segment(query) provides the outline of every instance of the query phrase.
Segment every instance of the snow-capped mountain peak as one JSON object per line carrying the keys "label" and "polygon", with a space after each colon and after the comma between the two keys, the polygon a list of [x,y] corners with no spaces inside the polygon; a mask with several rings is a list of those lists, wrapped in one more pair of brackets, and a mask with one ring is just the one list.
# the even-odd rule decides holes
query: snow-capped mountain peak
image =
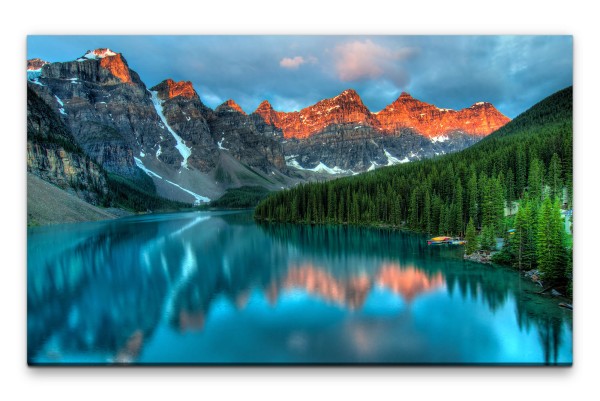
{"label": "snow-capped mountain peak", "polygon": [[81,57],[77,60],[85,59],[89,59],[94,60],[102,59],[106,57],[116,56],[118,54],[107,48],[100,48],[93,50],[89,50]]}

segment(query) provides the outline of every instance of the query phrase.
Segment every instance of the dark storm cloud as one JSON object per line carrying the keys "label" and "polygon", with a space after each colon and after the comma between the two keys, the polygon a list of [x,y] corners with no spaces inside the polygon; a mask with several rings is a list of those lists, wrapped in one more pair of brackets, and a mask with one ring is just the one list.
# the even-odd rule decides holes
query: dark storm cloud
{"label": "dark storm cloud", "polygon": [[28,39],[28,58],[38,57],[51,61],[73,60],[89,49],[104,47],[123,53],[129,64],[149,87],[167,78],[192,81],[203,101],[212,108],[231,97],[248,112],[252,112],[262,100],[268,99],[276,109],[287,111],[301,109],[323,98],[335,96],[347,88],[355,88],[371,111],[377,111],[397,98],[401,91],[408,91],[415,97],[442,107],[460,109],[479,101],[491,101],[506,115],[514,117],[544,97],[572,83],[572,37],[526,36],[507,37],[503,36],[378,36],[364,37],[342,36],[33,36]]}

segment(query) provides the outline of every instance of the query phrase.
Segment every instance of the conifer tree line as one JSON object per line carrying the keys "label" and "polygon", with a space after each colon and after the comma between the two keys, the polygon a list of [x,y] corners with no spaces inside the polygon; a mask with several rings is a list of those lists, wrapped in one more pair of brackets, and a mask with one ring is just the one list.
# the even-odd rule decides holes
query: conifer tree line
{"label": "conifer tree line", "polygon": [[[378,169],[372,172],[325,182],[303,184],[270,195],[257,206],[254,217],[258,220],[310,224],[386,225],[434,234],[473,236],[480,232],[478,247],[485,249],[495,246],[495,237],[504,237],[509,226],[515,224],[517,232],[511,239],[510,250],[516,237],[520,242],[516,258],[520,267],[555,265],[558,261],[537,257],[554,250],[555,244],[550,245],[551,227],[557,225],[561,206],[572,207],[572,86],[556,93],[537,104],[491,135],[464,151],[431,159]],[[509,263],[515,263],[515,254],[505,255]]]}

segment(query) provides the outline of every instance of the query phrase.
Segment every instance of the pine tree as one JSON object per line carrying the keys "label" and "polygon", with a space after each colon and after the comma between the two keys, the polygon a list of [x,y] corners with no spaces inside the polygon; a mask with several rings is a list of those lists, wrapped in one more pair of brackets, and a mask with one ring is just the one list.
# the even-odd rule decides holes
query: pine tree
{"label": "pine tree", "polygon": [[564,243],[564,225],[560,213],[560,207],[557,199],[553,204],[548,196],[542,204],[538,216],[538,223],[536,240],[537,250],[537,262],[539,270],[543,275],[544,279],[551,283],[556,283],[565,279],[567,263],[567,255]]}
{"label": "pine tree", "polygon": [[455,234],[462,236],[464,232],[464,223],[463,200],[463,190],[462,183],[459,177],[455,186],[455,214],[454,218]]}
{"label": "pine tree", "polygon": [[409,221],[408,221],[410,229],[416,229],[418,226],[418,212],[417,191],[413,190],[411,194],[409,210]]}
{"label": "pine tree", "polygon": [[291,208],[290,218],[291,222],[296,223],[298,220],[298,202],[296,197],[293,197]]}
{"label": "pine tree", "polygon": [[428,189],[425,194],[424,207],[423,214],[424,224],[423,224],[425,229],[427,233],[431,233],[432,231],[431,210],[431,197]]}
{"label": "pine tree", "polygon": [[481,198],[481,222],[482,226],[491,227],[494,225],[497,219],[496,217],[495,200],[495,179],[482,179],[480,184]]}
{"label": "pine tree", "polygon": [[440,208],[439,230],[439,232],[443,234],[447,234],[448,232],[448,206],[442,204]]}
{"label": "pine tree", "polygon": [[394,201],[394,225],[399,226],[400,226],[402,222],[401,207],[401,199],[400,195],[396,195]]}
{"label": "pine tree", "polygon": [[465,239],[467,242],[465,249],[465,252],[468,256],[478,249],[478,245],[475,227],[473,222],[473,218],[470,218],[466,229],[466,235]]}
{"label": "pine tree", "polygon": [[560,157],[555,152],[551,159],[550,164],[548,170],[548,176],[547,180],[550,190],[550,195],[552,198],[559,197],[562,204],[562,193],[563,189],[562,178],[562,170]]}
{"label": "pine tree", "polygon": [[346,210],[345,201],[345,197],[343,193],[339,196],[338,214],[337,219],[337,223],[341,224],[345,222],[346,220],[345,212]]}
{"label": "pine tree", "polygon": [[535,202],[524,199],[519,206],[515,219],[515,232],[511,239],[510,245],[513,247],[512,252],[516,258],[514,265],[520,269],[518,270],[531,269],[534,265],[536,261],[535,231],[536,233]]}
{"label": "pine tree", "polygon": [[535,238],[538,224],[537,220],[538,210],[538,201],[528,201],[525,210],[525,223],[527,227],[526,233],[527,237],[526,240],[526,245],[523,256],[525,265],[532,269],[536,264],[536,243]]}
{"label": "pine tree", "polygon": [[498,178],[492,180],[491,194],[492,210],[492,215],[491,224],[495,230],[495,234],[502,234],[504,230],[503,220],[504,220],[505,197],[504,192],[502,185],[502,179],[500,175]]}
{"label": "pine tree", "polygon": [[506,198],[507,206],[509,209],[509,214],[511,214],[512,216],[513,203],[515,200],[515,183],[513,171],[510,167],[507,172],[506,185]]}
{"label": "pine tree", "polygon": [[527,169],[527,165],[526,154],[523,145],[519,144],[517,149],[516,160],[516,169],[515,188],[516,196],[520,198],[522,196],[526,186]]}
{"label": "pine tree", "polygon": [[480,248],[485,251],[491,251],[496,249],[496,242],[494,234],[494,230],[492,226],[483,226],[480,235],[479,240]]}
{"label": "pine tree", "polygon": [[544,169],[543,165],[539,159],[533,158],[530,163],[530,166],[528,180],[528,194],[531,199],[538,202],[542,199],[543,191],[543,178],[544,174],[543,169]]}
{"label": "pine tree", "polygon": [[477,203],[478,195],[477,182],[477,178],[476,174],[473,169],[467,185],[468,199],[468,217],[473,219],[474,224],[476,227],[478,222],[477,219],[478,212],[477,209]]}
{"label": "pine tree", "polygon": [[356,193],[353,193],[352,198],[352,212],[351,217],[352,215],[352,224],[356,224],[360,222],[360,212],[358,200],[358,197]]}
{"label": "pine tree", "polygon": [[490,216],[490,194],[487,176],[482,172],[481,172],[479,176],[477,185],[478,193],[478,217],[477,221],[480,225],[482,227],[489,224]]}

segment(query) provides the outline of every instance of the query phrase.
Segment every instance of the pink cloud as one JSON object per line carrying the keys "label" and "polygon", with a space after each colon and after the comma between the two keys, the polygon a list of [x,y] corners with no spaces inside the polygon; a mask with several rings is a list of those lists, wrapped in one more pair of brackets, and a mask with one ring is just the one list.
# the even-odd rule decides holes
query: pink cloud
{"label": "pink cloud", "polygon": [[334,51],[336,61],[335,65],[338,76],[342,81],[355,81],[363,79],[370,79],[377,78],[385,74],[395,81],[404,81],[408,78],[402,69],[399,62],[407,59],[416,53],[415,49],[411,48],[402,48],[398,50],[391,50],[375,43],[370,40],[364,41],[356,41],[343,44],[336,47]]}
{"label": "pink cloud", "polygon": [[299,56],[298,56],[291,58],[287,57],[282,59],[279,63],[281,67],[291,69],[297,69],[300,65],[305,63],[306,62],[303,57]]}
{"label": "pink cloud", "polygon": [[312,56],[305,58],[301,56],[296,56],[292,58],[288,57],[283,58],[279,63],[281,67],[291,69],[297,69],[301,65],[307,63],[315,64],[318,61],[316,57]]}

